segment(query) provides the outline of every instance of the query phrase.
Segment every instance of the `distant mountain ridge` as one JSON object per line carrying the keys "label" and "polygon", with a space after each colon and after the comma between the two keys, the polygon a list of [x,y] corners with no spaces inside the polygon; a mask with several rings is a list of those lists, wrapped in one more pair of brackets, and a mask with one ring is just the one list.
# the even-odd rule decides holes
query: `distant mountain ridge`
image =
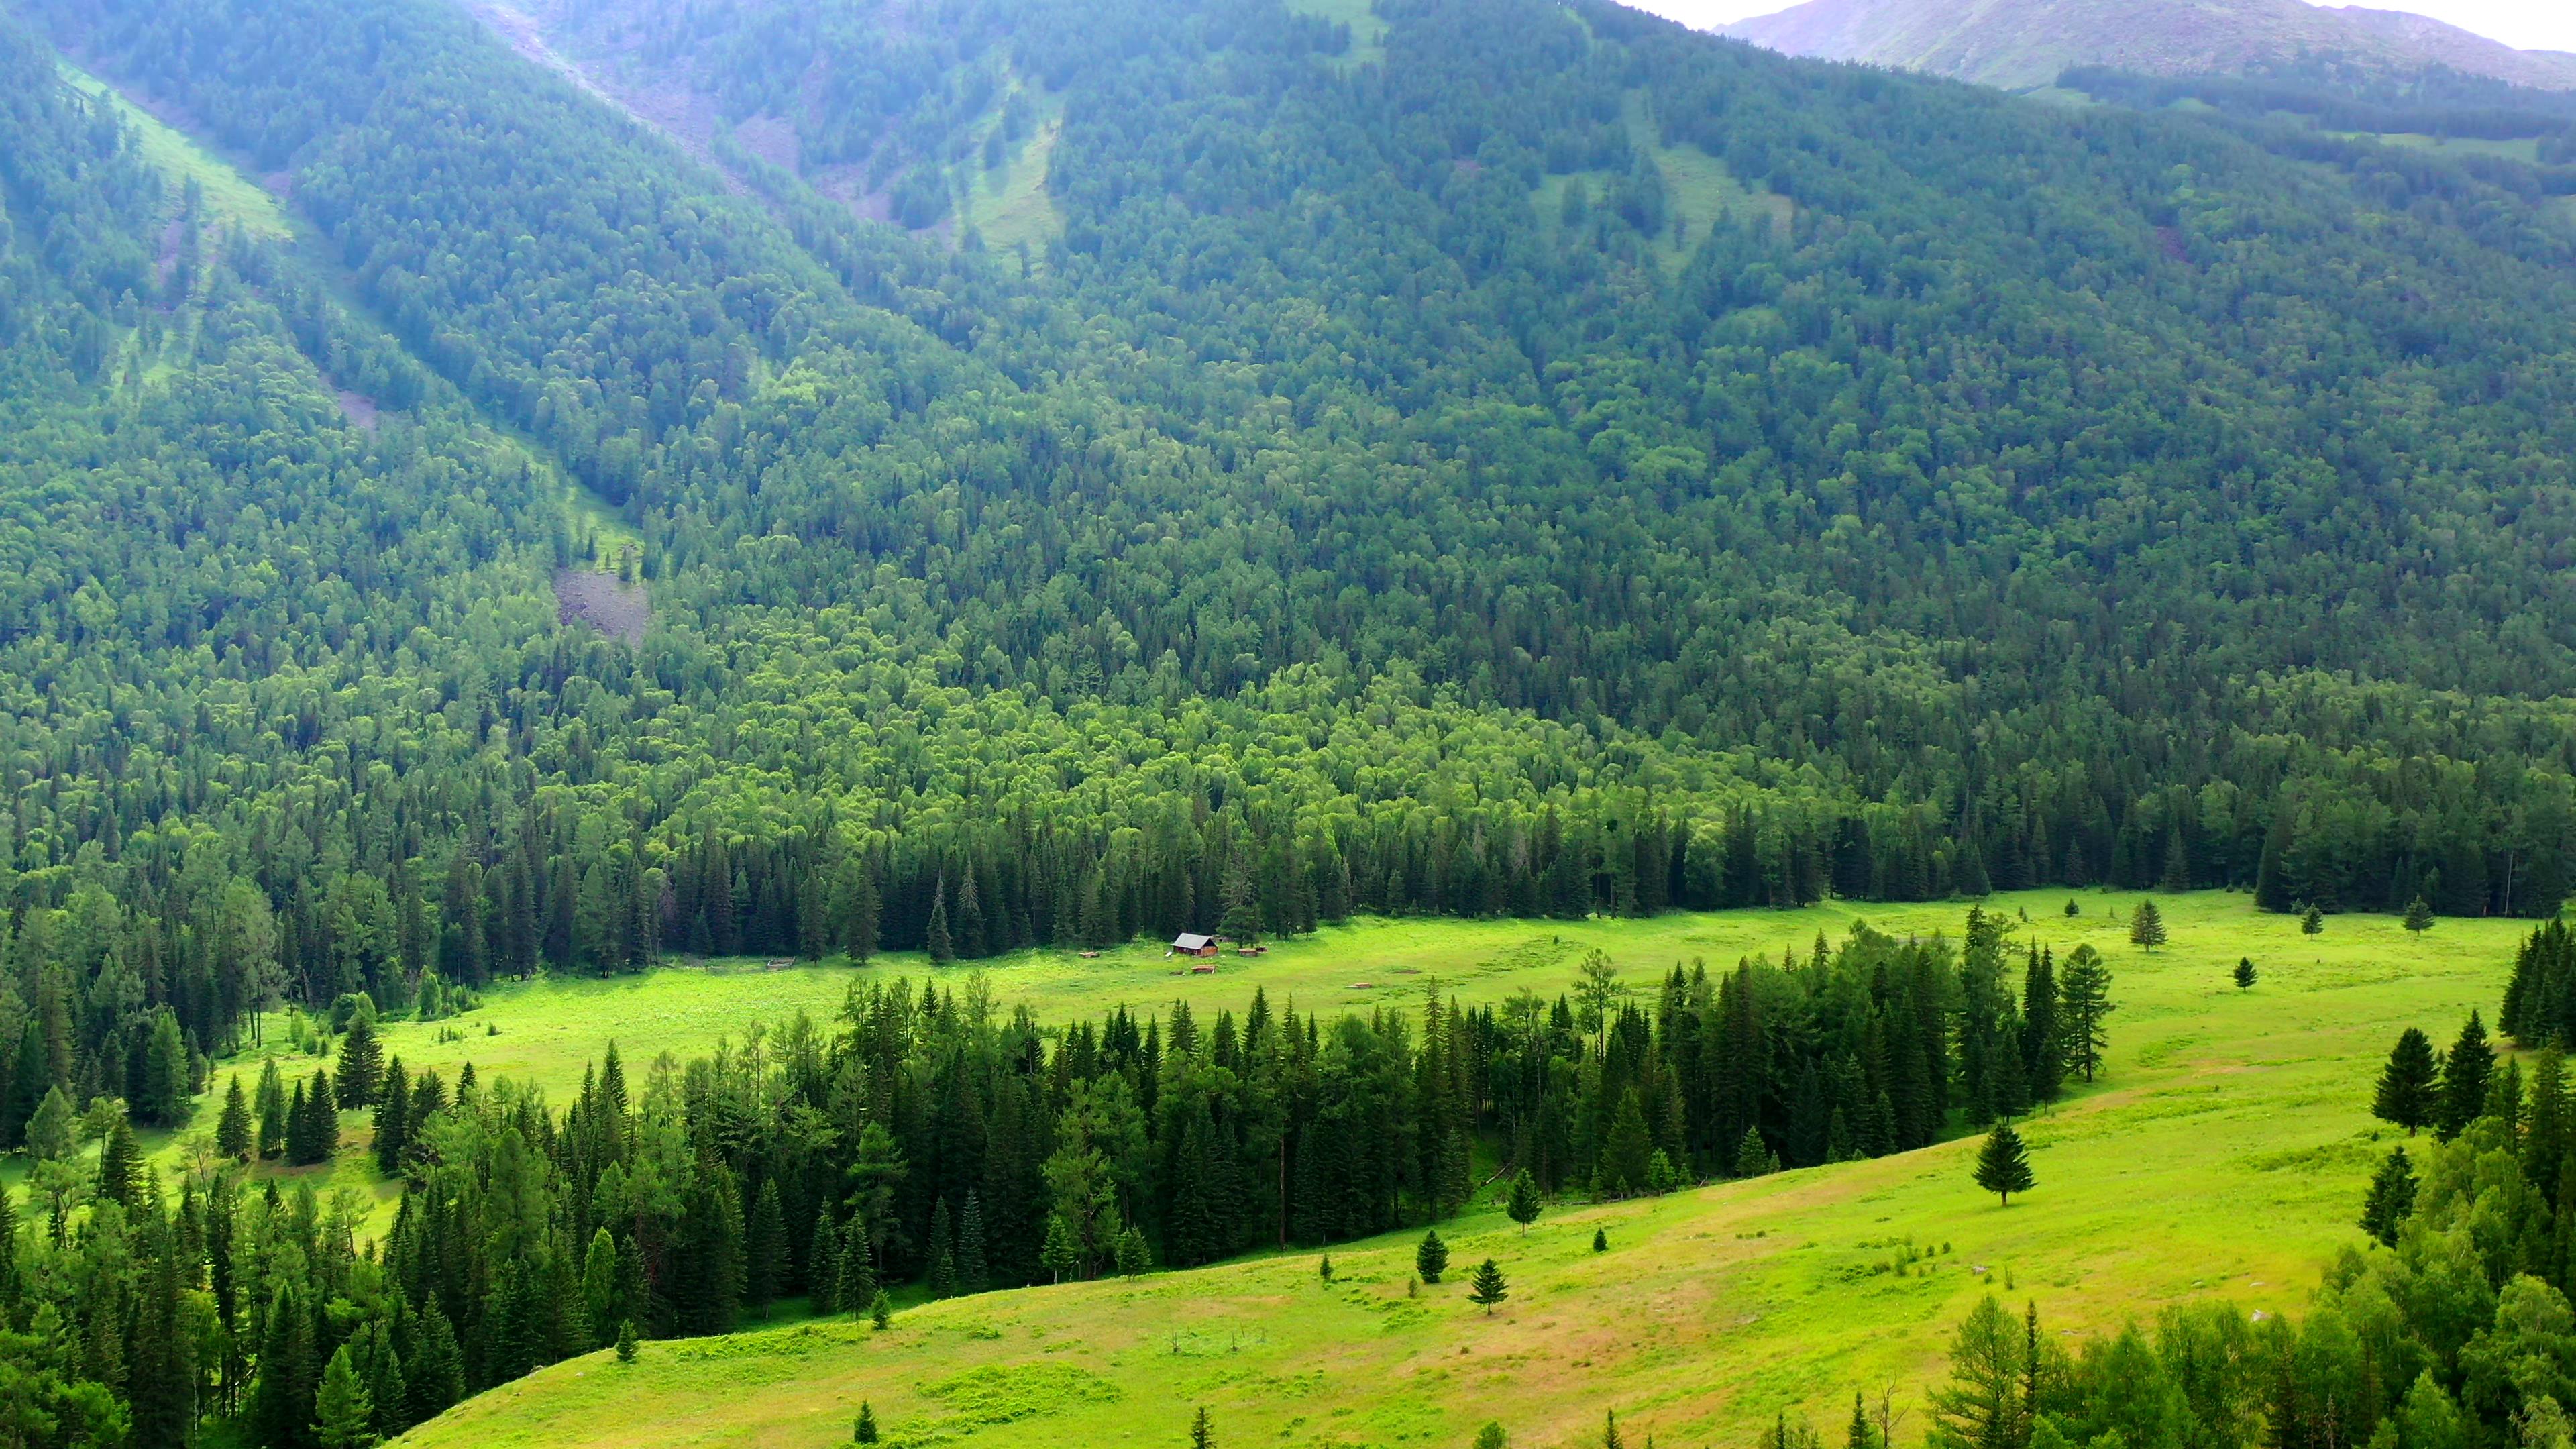
{"label": "distant mountain ridge", "polygon": [[1812,0],[1725,28],[1723,33],[1789,54],[1890,66],[2011,88],[2046,84],[2069,65],[2102,65],[2154,74],[2236,73],[2306,58],[2335,57],[2376,70],[2420,70],[2434,65],[2525,86],[2576,90],[2576,53],[2520,50],[2423,16],[2390,10],[2315,7],[2298,0]]}

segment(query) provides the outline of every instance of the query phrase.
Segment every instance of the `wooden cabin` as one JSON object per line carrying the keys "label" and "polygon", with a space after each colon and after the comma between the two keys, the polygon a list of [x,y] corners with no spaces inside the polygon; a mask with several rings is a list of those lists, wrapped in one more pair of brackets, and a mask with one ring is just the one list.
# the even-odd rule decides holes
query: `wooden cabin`
{"label": "wooden cabin", "polygon": [[1218,946],[1213,936],[1190,933],[1181,933],[1170,944],[1170,953],[1198,957],[1215,957],[1218,953]]}

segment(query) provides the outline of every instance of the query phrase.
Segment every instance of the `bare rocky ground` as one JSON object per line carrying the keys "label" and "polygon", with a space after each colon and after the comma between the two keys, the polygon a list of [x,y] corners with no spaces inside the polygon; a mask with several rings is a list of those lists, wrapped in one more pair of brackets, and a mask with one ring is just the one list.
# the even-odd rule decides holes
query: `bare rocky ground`
{"label": "bare rocky ground", "polygon": [[650,616],[648,589],[641,583],[628,583],[611,574],[588,569],[565,568],[557,570],[554,579],[560,622],[587,622],[603,634],[634,647],[641,644]]}

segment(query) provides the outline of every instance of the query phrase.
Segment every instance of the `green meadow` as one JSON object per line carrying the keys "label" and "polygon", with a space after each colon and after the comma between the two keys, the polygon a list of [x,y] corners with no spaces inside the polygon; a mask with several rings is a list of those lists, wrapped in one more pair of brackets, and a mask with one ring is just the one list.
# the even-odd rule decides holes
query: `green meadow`
{"label": "green meadow", "polygon": [[[1624,1203],[1556,1203],[1524,1234],[1489,1199],[1450,1226],[1450,1281],[1415,1288],[1410,1233],[1334,1247],[1329,1285],[1309,1251],[1169,1274],[977,1295],[907,1308],[883,1334],[853,1320],[800,1320],[722,1338],[646,1344],[633,1366],[595,1353],[485,1394],[404,1438],[404,1445],[817,1445],[845,1441],[859,1401],[870,1401],[893,1443],[995,1446],[1185,1442],[1188,1415],[1203,1404],[1230,1445],[1462,1444],[1491,1419],[1521,1445],[1597,1443],[1603,1413],[1617,1410],[1629,1443],[1746,1444],[1783,1413],[1833,1429],[1855,1389],[1921,1410],[1952,1324],[1981,1292],[2034,1301],[2051,1333],[2099,1328],[2212,1295],[2254,1312],[2297,1311],[2332,1253],[2363,1241],[2349,1221],[2390,1132],[2367,1116],[2370,1079],[2391,1038],[2412,1023],[2445,1040],[2472,1007],[2492,1011],[2524,923],[2447,920],[2417,939],[2386,917],[2333,917],[2318,938],[2230,893],[2161,898],[2172,943],[2149,954],[2126,940],[2137,895],[2112,895],[2032,893],[1988,902],[2059,951],[2090,940],[2116,970],[2112,1047],[2103,1079],[2025,1125],[2039,1185],[2005,1209],[1968,1181],[1973,1141]],[[1241,1007],[1256,984],[1303,1007],[1410,1005],[1429,984],[1473,1001],[1566,987],[1581,953],[1598,946],[1643,990],[1675,963],[1797,950],[1862,918],[1885,932],[1956,931],[1963,904],[1858,908],[1832,903],[1808,909],[1582,923],[1365,921],[1191,976],[1142,945],[1092,959],[1041,951],[984,965],[995,995],[1056,1022],[1126,1003]],[[863,970],[725,963],[609,983],[540,983],[493,992],[482,1010],[443,1026],[396,1025],[387,1043],[409,1063],[523,1074],[560,1093],[612,1035],[631,1059],[700,1049],[795,1009],[827,1013],[853,981],[923,975],[925,963],[893,960]],[[1509,1278],[1511,1298],[1489,1316],[1465,1301],[1467,1271],[1490,1255]],[[2261,973],[2250,992],[2229,981],[2240,955]]]}

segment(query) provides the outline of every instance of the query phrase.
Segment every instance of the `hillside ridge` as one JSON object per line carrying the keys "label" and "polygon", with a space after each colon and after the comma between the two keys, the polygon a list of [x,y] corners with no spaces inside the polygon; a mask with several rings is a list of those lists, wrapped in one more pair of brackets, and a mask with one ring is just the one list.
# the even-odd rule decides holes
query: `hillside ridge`
{"label": "hillside ridge", "polygon": [[1803,4],[1726,26],[1719,32],[1792,55],[1882,65],[2010,88],[2044,86],[2070,66],[2103,66],[2158,75],[2246,72],[2291,63],[2330,59],[2371,72],[2410,72],[2435,66],[2537,88],[2576,89],[2576,54],[2519,50],[2427,17],[2391,10],[2315,7],[2302,0],[1967,0],[1809,0]]}

